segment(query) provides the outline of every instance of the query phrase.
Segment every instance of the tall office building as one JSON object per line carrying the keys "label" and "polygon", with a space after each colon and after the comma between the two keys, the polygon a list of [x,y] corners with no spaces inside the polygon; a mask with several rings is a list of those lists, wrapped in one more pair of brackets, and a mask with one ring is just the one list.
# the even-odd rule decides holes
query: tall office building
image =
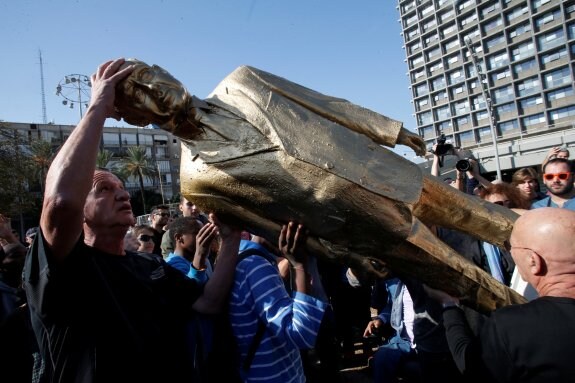
{"label": "tall office building", "polygon": [[498,166],[493,160],[499,158],[500,169],[506,170],[527,166],[539,165],[550,148],[554,146],[575,146],[575,99],[573,70],[575,62],[575,1],[545,0],[397,0],[418,132],[430,147],[442,133],[457,146],[470,149],[483,165],[485,171],[495,171]]}

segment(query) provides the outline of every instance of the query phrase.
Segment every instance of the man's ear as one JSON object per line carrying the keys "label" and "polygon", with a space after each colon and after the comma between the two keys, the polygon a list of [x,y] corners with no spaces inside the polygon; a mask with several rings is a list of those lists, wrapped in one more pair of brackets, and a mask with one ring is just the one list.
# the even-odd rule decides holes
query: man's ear
{"label": "man's ear", "polygon": [[532,251],[529,260],[529,267],[532,274],[536,276],[541,276],[546,274],[547,272],[546,264],[544,259],[538,254]]}
{"label": "man's ear", "polygon": [[175,242],[179,242],[181,241],[183,236],[181,235],[183,234],[181,234],[177,233],[179,234],[174,234],[174,240]]}

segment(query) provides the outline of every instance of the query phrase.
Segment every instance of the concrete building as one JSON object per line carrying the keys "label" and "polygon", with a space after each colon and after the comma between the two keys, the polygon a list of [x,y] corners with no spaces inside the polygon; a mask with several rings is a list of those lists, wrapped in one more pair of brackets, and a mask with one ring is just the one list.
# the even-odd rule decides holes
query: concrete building
{"label": "concrete building", "polygon": [[[163,195],[166,202],[175,195],[179,195],[180,189],[179,173],[180,163],[180,140],[166,131],[148,128],[116,127],[105,127],[103,133],[100,147],[115,154],[108,166],[110,168],[119,162],[126,154],[126,149],[131,146],[145,146],[147,156],[154,162],[157,172],[156,176],[143,179],[146,190],[151,190]],[[1,122],[4,127],[18,131],[21,137],[26,137],[29,142],[36,139],[41,139],[50,143],[56,148],[62,145],[75,127],[71,125],[38,124]],[[140,190],[138,180],[130,178],[126,183],[126,189],[131,193]]]}
{"label": "concrete building", "polygon": [[[575,147],[575,95],[573,77],[575,58],[575,1],[544,0],[398,0],[397,7],[401,25],[418,133],[423,137],[430,147],[442,133],[456,146],[469,149],[480,162],[484,172],[496,172],[498,163],[505,180],[515,168],[540,165],[549,149],[555,146]],[[492,137],[492,127],[496,138],[496,146]]]}

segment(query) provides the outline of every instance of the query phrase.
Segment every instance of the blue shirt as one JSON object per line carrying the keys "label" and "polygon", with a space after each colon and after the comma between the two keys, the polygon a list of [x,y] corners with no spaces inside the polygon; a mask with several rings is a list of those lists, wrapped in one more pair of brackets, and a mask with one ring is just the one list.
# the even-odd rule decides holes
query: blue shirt
{"label": "blue shirt", "polygon": [[[531,205],[531,209],[533,209],[545,207],[554,207],[558,208],[559,206],[553,202],[550,196],[548,196],[536,202],[535,202]],[[575,198],[573,198],[568,200],[563,204],[562,208],[575,211]]]}
{"label": "blue shirt", "polygon": [[[259,255],[251,255],[240,261],[237,266],[230,301],[230,319],[241,357],[240,366],[245,359],[260,322],[265,323],[266,329],[247,374],[241,371],[242,379],[246,382],[305,382],[305,378],[299,349],[314,348],[321,321],[327,304],[311,296],[296,291],[291,298],[285,288],[276,265]],[[255,247],[266,253],[265,248],[253,242],[242,240],[240,250]]]}
{"label": "blue shirt", "polygon": [[199,284],[205,284],[209,278],[211,274],[211,265],[209,261],[206,262],[206,270],[198,270],[193,267],[191,262],[182,256],[178,255],[174,253],[169,253],[168,257],[165,260],[167,264],[178,270],[191,279],[195,279]]}

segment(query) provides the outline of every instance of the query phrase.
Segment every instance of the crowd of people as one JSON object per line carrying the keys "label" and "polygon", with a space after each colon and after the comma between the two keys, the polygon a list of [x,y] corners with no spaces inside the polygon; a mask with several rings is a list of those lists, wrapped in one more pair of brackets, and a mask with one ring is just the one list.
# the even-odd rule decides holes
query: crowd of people
{"label": "crowd of people", "polygon": [[[567,348],[575,336],[575,245],[572,240],[575,234],[574,169],[567,150],[552,148],[541,167],[541,177],[533,167],[517,170],[510,183],[490,181],[481,175],[477,162],[469,158],[468,170],[459,170],[445,182],[482,200],[514,210],[519,215],[509,241],[502,248],[453,229],[431,227],[434,234],[493,278],[525,295],[529,303],[504,307],[486,316],[460,304],[460,300],[410,277],[399,276],[387,269],[388,278],[375,278],[356,270],[315,258],[306,247],[307,229],[297,222],[284,222],[277,245],[221,220],[215,213],[203,212],[183,195],[175,220],[167,205],[153,207],[149,224],[136,225],[128,192],[112,172],[94,167],[105,118],[118,116],[114,106],[115,88],[134,69],[121,59],[103,63],[92,77],[92,101],[82,120],[62,147],[48,171],[40,223],[26,232],[25,244],[10,227],[8,218],[0,214],[0,242],[3,252],[0,273],[0,373],[11,382],[96,382],[100,381],[171,382],[300,382],[339,381],[340,360],[350,346],[351,327],[358,327],[365,338],[377,338],[380,344],[369,362],[372,382],[458,382],[477,381],[524,382],[569,382],[575,374]],[[439,158],[435,154],[432,174],[439,177]]]}

